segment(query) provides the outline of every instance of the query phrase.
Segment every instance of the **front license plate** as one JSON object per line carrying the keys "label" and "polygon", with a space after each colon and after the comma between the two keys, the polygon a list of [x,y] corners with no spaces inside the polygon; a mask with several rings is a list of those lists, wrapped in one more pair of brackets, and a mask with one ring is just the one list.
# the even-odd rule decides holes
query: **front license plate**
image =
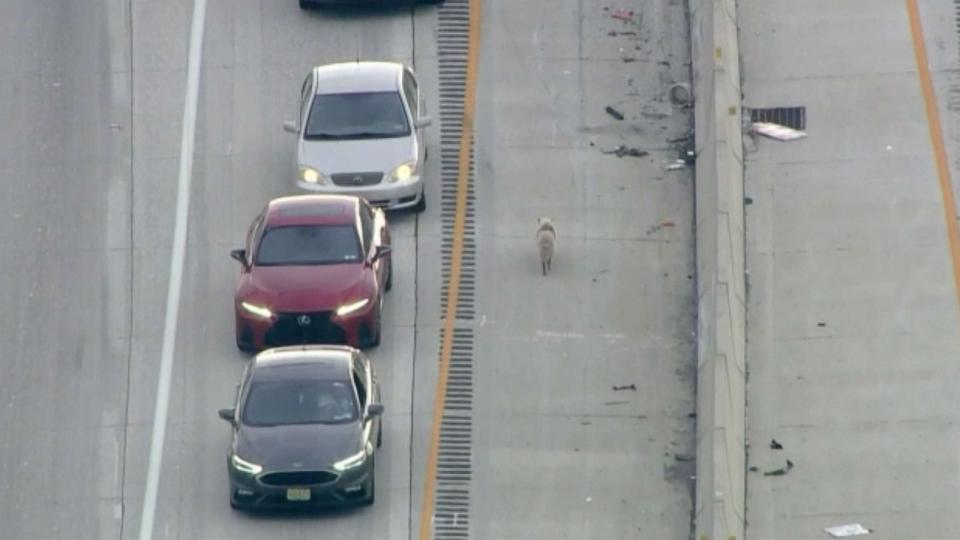
{"label": "front license plate", "polygon": [[309,488],[287,488],[287,501],[309,501],[311,497],[311,492]]}

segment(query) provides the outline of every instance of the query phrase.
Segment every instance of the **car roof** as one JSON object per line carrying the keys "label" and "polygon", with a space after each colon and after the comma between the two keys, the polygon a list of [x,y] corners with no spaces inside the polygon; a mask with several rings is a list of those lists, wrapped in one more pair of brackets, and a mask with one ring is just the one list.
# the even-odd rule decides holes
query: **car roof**
{"label": "car roof", "polygon": [[336,195],[321,195],[299,195],[276,198],[268,202],[265,214],[265,224],[269,227],[274,227],[300,225],[337,225],[344,224],[351,225],[355,223],[359,200],[356,196]]}
{"label": "car roof", "polygon": [[363,61],[331,64],[314,67],[314,74],[317,80],[316,94],[335,94],[339,93],[393,91],[398,90],[400,74],[403,69],[403,64],[391,62],[379,62]]}
{"label": "car roof", "polygon": [[272,380],[276,377],[284,379],[293,378],[315,378],[331,380],[339,380],[350,379],[351,361],[355,349],[345,346],[328,346],[306,345],[274,348],[259,353],[253,360],[256,380]]}

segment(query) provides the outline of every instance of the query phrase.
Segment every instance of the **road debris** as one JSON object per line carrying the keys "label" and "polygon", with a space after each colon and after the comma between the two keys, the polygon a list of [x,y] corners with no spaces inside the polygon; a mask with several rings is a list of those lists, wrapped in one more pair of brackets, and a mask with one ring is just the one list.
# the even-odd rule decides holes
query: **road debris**
{"label": "road debris", "polygon": [[770,122],[753,122],[751,125],[751,131],[780,141],[790,141],[806,137],[806,132]]}
{"label": "road debris", "polygon": [[744,199],[744,203],[745,205],[749,205],[753,203],[753,199],[750,197],[745,197]]}
{"label": "road debris", "polygon": [[751,466],[747,469],[751,472],[755,472],[759,471],[759,468],[756,466]]}
{"label": "road debris", "polygon": [[668,227],[674,227],[675,223],[672,221],[666,221],[649,227],[646,232],[646,236],[656,232]]}
{"label": "road debris", "polygon": [[630,402],[623,400],[620,401],[613,401],[605,402],[604,405],[608,406],[626,404]]}
{"label": "road debris", "polygon": [[635,385],[636,384],[632,383],[628,385],[617,386],[615,385],[611,388],[615,391],[629,390],[633,390],[635,391],[637,390]]}
{"label": "road debris", "polygon": [[649,155],[649,152],[632,147],[627,147],[622,144],[617,147],[607,150],[602,151],[603,154],[608,154],[616,155],[619,159],[624,156],[639,157],[643,157]]}
{"label": "road debris", "polygon": [[782,476],[787,474],[794,466],[793,462],[789,458],[786,462],[786,466],[770,471],[765,471],[763,476]]}
{"label": "road debris", "polygon": [[841,538],[861,535],[870,534],[874,530],[866,528],[859,523],[851,523],[853,524],[848,524],[830,527],[823,529],[834,538]]}
{"label": "road debris", "polygon": [[781,444],[777,441],[775,439],[771,439],[769,447],[772,449],[778,450],[782,450],[783,448],[782,444]]}
{"label": "road debris", "polygon": [[611,106],[607,106],[605,109],[605,112],[615,119],[621,122],[625,118],[622,113]]}
{"label": "road debris", "polygon": [[686,462],[695,460],[694,456],[685,454],[674,454],[674,459],[679,462]]}
{"label": "road debris", "polygon": [[668,89],[668,96],[671,104],[677,107],[686,108],[690,106],[692,101],[692,93],[689,84],[683,83],[673,83]]}
{"label": "road debris", "polygon": [[683,159],[676,159],[674,162],[669,164],[664,167],[664,169],[669,171],[672,170],[678,170],[686,168],[689,164]]}
{"label": "road debris", "polygon": [[633,21],[634,12],[631,10],[618,9],[609,15],[613,18],[627,22]]}

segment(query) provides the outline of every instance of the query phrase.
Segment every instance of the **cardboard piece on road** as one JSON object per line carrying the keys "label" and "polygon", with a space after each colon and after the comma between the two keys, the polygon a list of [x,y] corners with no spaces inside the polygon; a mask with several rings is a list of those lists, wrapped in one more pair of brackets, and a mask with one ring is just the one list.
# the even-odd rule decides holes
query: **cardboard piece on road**
{"label": "cardboard piece on road", "polygon": [[835,538],[841,538],[869,534],[873,531],[864,527],[859,523],[855,523],[851,524],[848,524],[825,528],[826,532]]}

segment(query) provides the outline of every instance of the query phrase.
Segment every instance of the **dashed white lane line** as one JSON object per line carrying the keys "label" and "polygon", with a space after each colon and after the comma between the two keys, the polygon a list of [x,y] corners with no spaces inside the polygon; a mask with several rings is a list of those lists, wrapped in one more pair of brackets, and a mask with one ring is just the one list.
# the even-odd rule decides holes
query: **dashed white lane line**
{"label": "dashed white lane line", "polygon": [[185,253],[193,159],[199,82],[206,4],[206,0],[195,0],[190,31],[186,86],[179,168],[175,220],[161,356],[145,492],[142,507],[139,539],[146,540],[152,539],[163,452],[169,402],[171,381]]}

